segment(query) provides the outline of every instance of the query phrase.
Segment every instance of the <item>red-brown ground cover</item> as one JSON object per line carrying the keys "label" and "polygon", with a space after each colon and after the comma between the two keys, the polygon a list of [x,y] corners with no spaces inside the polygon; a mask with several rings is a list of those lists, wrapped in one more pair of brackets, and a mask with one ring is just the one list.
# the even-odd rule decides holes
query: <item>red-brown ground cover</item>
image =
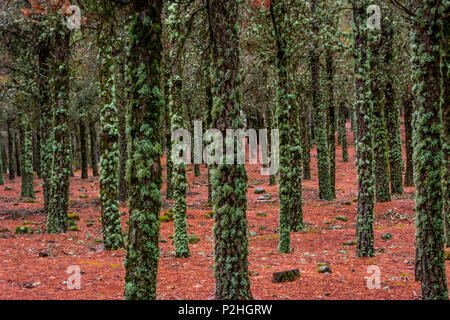
{"label": "red-brown ground cover", "polygon": [[[421,285],[414,280],[415,230],[414,215],[414,188],[406,188],[403,196],[397,197],[390,202],[375,205],[375,244],[378,254],[375,258],[356,258],[355,246],[343,244],[355,240],[355,228],[357,187],[354,160],[353,136],[348,128],[350,162],[346,163],[341,162],[341,148],[337,147],[336,200],[332,202],[318,201],[316,153],[312,151],[312,180],[304,181],[304,219],[308,224],[306,231],[290,234],[293,252],[289,254],[277,254],[278,205],[277,186],[268,186],[268,177],[259,175],[259,165],[248,165],[249,183],[247,216],[249,228],[249,268],[251,276],[251,289],[255,299],[419,299]],[[69,213],[77,213],[81,219],[76,223],[81,231],[70,231],[62,235],[32,234],[14,235],[16,227],[25,224],[34,229],[45,227],[46,218],[43,212],[43,195],[39,180],[35,180],[35,187],[38,191],[34,204],[19,200],[20,192],[20,178],[5,183],[11,190],[0,187],[0,279],[0,299],[122,299],[124,270],[122,263],[126,250],[110,252],[102,250],[101,237],[100,208],[98,202],[99,183],[97,178],[82,179],[78,171],[71,180]],[[207,182],[206,171],[203,165],[201,177],[195,177],[191,166],[188,170],[189,189],[187,198],[188,234],[198,234],[200,242],[189,245],[193,257],[186,259],[178,259],[173,256],[174,247],[169,237],[173,232],[173,222],[161,223],[161,253],[158,277],[158,299],[211,299],[214,293],[212,219],[205,217],[212,210],[207,201]],[[280,284],[272,283],[272,273],[295,268],[301,269],[301,277],[295,282]],[[69,290],[65,282],[70,275],[66,273],[67,266],[78,265],[82,269],[81,290]],[[368,289],[366,283],[367,267],[375,264],[381,269],[381,289]],[[273,196],[272,201],[257,201],[258,195],[253,193],[255,187],[262,187]],[[317,270],[317,263],[328,262],[332,270],[332,274],[320,274]],[[381,236],[389,232],[392,236],[391,240],[382,240]],[[447,275],[450,280],[450,263],[446,261]],[[127,214],[122,217],[122,226],[126,228]],[[162,211],[168,210],[172,204],[168,201]],[[347,217],[347,221],[336,220],[337,216]],[[39,252],[48,252],[48,257],[40,257]],[[120,209],[127,212],[126,203]],[[89,219],[96,221],[88,227]]]}

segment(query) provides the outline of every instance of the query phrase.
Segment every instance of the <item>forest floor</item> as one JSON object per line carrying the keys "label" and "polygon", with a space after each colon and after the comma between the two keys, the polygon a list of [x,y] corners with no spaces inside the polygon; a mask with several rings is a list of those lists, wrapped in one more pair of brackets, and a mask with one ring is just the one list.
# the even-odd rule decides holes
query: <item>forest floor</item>
{"label": "forest floor", "polygon": [[[414,188],[405,188],[404,194],[387,203],[375,204],[375,243],[377,254],[374,258],[358,258],[355,254],[355,240],[357,184],[354,156],[353,136],[347,123],[350,162],[346,163],[341,162],[341,147],[337,147],[336,201],[318,201],[316,151],[312,149],[312,180],[304,181],[303,194],[304,221],[308,224],[306,230],[291,234],[292,253],[284,254],[277,253],[278,233],[278,204],[277,186],[269,186],[267,176],[260,176],[258,165],[248,165],[249,184],[247,213],[249,230],[249,265],[252,293],[255,299],[420,299],[420,283],[414,280],[415,236]],[[20,200],[20,177],[0,188],[0,299],[123,299],[124,269],[122,265],[126,250],[120,250],[111,252],[103,250],[101,240],[100,206],[98,200],[99,183],[98,178],[81,179],[79,170],[71,180],[69,213],[80,215],[77,224],[79,231],[70,231],[63,235],[33,234],[15,235],[16,227],[25,225],[36,230],[45,227],[46,218],[43,211],[43,195],[39,180],[35,179],[36,199],[34,203]],[[173,232],[173,222],[161,223],[161,253],[159,265],[157,299],[212,299],[214,292],[212,219],[207,217],[212,210],[207,201],[207,172],[202,165],[200,177],[195,177],[191,165],[188,169],[189,188],[187,198],[188,233],[198,235],[200,240],[197,244],[190,244],[191,258],[178,259],[173,256],[174,247],[169,237]],[[273,272],[299,268],[301,275],[294,283],[272,283]],[[67,268],[74,265],[81,267],[81,290],[69,290],[66,284],[68,277]],[[366,277],[373,275],[367,269],[374,265],[379,267],[381,284],[379,289],[368,289]],[[260,201],[254,191],[256,187],[261,188],[272,195],[272,200]],[[319,263],[328,263],[333,273],[318,273]],[[126,204],[122,204],[120,210],[126,213],[122,218],[122,228],[126,229],[127,211]],[[162,213],[170,208],[173,203],[165,201]],[[389,240],[383,240],[381,236],[389,232],[393,237]],[[450,280],[450,262],[446,261],[447,277]]]}

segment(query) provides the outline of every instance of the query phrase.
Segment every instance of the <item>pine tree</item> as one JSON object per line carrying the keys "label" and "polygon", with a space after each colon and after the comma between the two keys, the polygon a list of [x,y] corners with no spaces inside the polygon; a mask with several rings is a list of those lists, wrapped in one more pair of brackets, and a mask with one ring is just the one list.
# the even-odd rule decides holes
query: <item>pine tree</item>
{"label": "pine tree", "polygon": [[83,179],[87,179],[88,177],[88,173],[87,152],[87,141],[86,137],[87,137],[85,121],[85,106],[80,106],[79,109],[80,114],[79,125],[80,144],[81,162],[81,178]]}
{"label": "pine tree", "polygon": [[[182,94],[183,79],[182,78],[182,61],[183,49],[185,37],[183,27],[183,17],[187,9],[182,5],[172,2],[168,9],[168,16],[167,20],[169,42],[171,47],[169,54],[170,58],[171,74],[169,82],[169,112],[171,120],[171,131],[173,132],[178,129],[186,129],[186,121],[185,116],[186,112]],[[186,174],[186,163],[174,163],[173,172],[172,183],[174,187],[174,206],[172,209],[174,216],[174,234],[175,256],[181,258],[186,258],[190,256],[187,233],[186,202],[186,195],[188,184]]]}
{"label": "pine tree", "polygon": [[411,90],[411,86],[408,85],[404,90],[403,102],[404,112],[405,137],[406,159],[406,169],[404,181],[404,187],[414,187],[413,162],[413,157],[412,134],[412,123],[413,103],[413,99]]}
{"label": "pine tree", "polygon": [[443,207],[441,178],[443,156],[441,135],[442,129],[442,114],[440,108],[441,69],[440,64],[441,59],[439,49],[440,43],[443,36],[442,27],[442,5],[440,0],[431,0],[427,1],[412,1],[413,5],[411,11],[416,14],[411,35],[411,48],[413,52],[414,76],[415,84],[413,90],[415,97],[415,107],[413,119],[413,156],[416,191],[416,279],[421,281],[422,299],[448,299],[448,292],[445,269],[444,250],[444,224],[442,212]]}
{"label": "pine tree", "polygon": [[[50,94],[51,90],[49,80],[51,76],[50,73],[51,64],[50,55],[50,38],[49,33],[44,31],[45,32],[39,32],[40,35],[37,47],[38,65],[38,81],[39,103],[40,115],[39,119],[40,139],[40,156],[42,185],[43,189],[45,211],[48,213],[48,209],[50,200],[49,198],[51,193],[50,182],[53,158],[53,117],[51,99]],[[42,29],[46,30],[44,26]]]}
{"label": "pine tree", "polygon": [[14,138],[14,131],[12,126],[13,120],[12,116],[8,113],[7,115],[7,119],[6,123],[7,123],[8,144],[8,163],[9,179],[10,181],[15,179],[15,170],[14,149],[14,142],[13,144]]}
{"label": "pine tree", "polygon": [[102,20],[97,32],[98,64],[98,74],[100,86],[100,116],[101,122],[100,141],[101,147],[100,170],[100,196],[102,220],[102,230],[104,246],[106,250],[115,250],[123,247],[123,242],[120,221],[118,190],[119,156],[120,158],[119,145],[119,135],[117,119],[116,94],[116,81],[114,72],[115,64],[114,62],[115,58],[113,51],[113,42],[115,38],[115,32],[112,21],[115,15],[115,11],[108,1],[102,0],[100,9],[102,16]]}
{"label": "pine tree", "polygon": [[444,161],[443,169],[444,203],[445,231],[446,229],[446,244],[449,249],[450,247],[450,40],[450,1],[446,0],[444,3],[445,7],[444,22],[443,28],[444,32],[443,43],[443,50],[444,56],[442,73],[444,78],[443,77],[442,108],[444,123],[443,139]]}
{"label": "pine tree", "polygon": [[357,219],[357,255],[360,257],[370,257],[375,255],[373,230],[374,212],[374,167],[372,143],[373,138],[372,133],[371,123],[373,116],[373,106],[370,88],[370,50],[369,43],[371,35],[366,26],[366,9],[368,4],[367,0],[357,2],[353,3],[353,24],[354,42],[356,90],[356,104],[357,136],[355,141],[356,155],[356,164],[358,179],[358,196]]}
{"label": "pine tree", "polygon": [[[217,165],[212,175],[214,214],[215,222],[213,232],[214,236],[215,278],[215,297],[219,300],[245,300],[252,299],[248,269],[248,248],[246,212],[247,206],[247,176],[245,165],[241,164],[228,164],[225,155],[222,163]],[[217,129],[225,136],[226,129],[236,129],[244,127],[240,114],[241,100],[241,86],[239,41],[241,22],[239,17],[240,13],[241,2],[232,0],[207,0],[207,7],[210,24],[211,40],[211,70],[213,106],[212,115],[212,121]],[[233,163],[238,159],[233,155]]]}
{"label": "pine tree", "polygon": [[[387,136],[385,120],[385,109],[383,93],[383,85],[384,87],[382,66],[383,58],[383,40],[382,31],[376,30],[370,30],[371,37],[370,48],[370,79],[373,108],[372,126],[373,134],[373,150],[375,165],[375,175],[376,197],[377,202],[387,202],[391,200],[389,185],[389,169],[387,143],[386,144]],[[385,27],[383,23],[382,28]]]}
{"label": "pine tree", "polygon": [[391,193],[399,195],[403,193],[403,174],[404,168],[402,152],[402,144],[400,126],[400,109],[398,103],[395,102],[394,72],[388,72],[393,69],[394,58],[393,39],[394,31],[393,26],[394,22],[391,18],[391,14],[389,12],[383,16],[383,22],[382,37],[386,47],[385,50],[385,54],[384,65],[386,69],[385,74],[387,80],[384,88],[385,102],[385,111],[387,134],[391,189]]}
{"label": "pine tree", "polygon": [[4,153],[3,149],[3,145],[0,144],[0,185],[4,185],[4,174],[3,157],[3,153]]}
{"label": "pine tree", "polygon": [[53,121],[53,137],[52,141],[53,147],[52,168],[50,180],[50,188],[47,225],[47,231],[50,233],[63,233],[67,231],[67,220],[69,189],[69,178],[71,167],[71,150],[68,108],[69,96],[68,98],[69,82],[69,49],[70,33],[66,26],[60,19],[56,13],[52,13],[54,22],[54,31],[51,44],[53,53],[52,70],[51,78]]}
{"label": "pine tree", "polygon": [[329,160],[330,188],[330,190],[333,200],[336,196],[335,180],[336,178],[336,141],[335,137],[336,127],[336,111],[334,93],[334,81],[335,67],[333,61],[333,55],[330,49],[327,49],[326,56],[326,79],[327,95],[326,99],[327,109],[328,142]]}
{"label": "pine tree", "polygon": [[338,108],[339,108],[338,117],[338,136],[339,136],[338,140],[339,140],[342,147],[342,160],[343,162],[347,162],[349,161],[348,154],[347,135],[346,128],[346,110],[345,103],[341,102]]}
{"label": "pine tree", "polygon": [[312,104],[313,108],[315,132],[318,160],[319,197],[320,199],[329,200],[333,200],[333,196],[330,177],[330,169],[327,127],[326,117],[327,113],[326,105],[322,101],[322,91],[320,79],[320,68],[319,38],[319,13],[318,0],[311,0],[311,9],[312,23],[311,27],[313,35],[312,43],[310,51],[311,75]]}
{"label": "pine tree", "polygon": [[94,178],[95,177],[99,175],[97,162],[98,162],[97,152],[98,148],[97,141],[97,134],[96,123],[92,117],[89,121],[89,126],[90,146],[90,161],[93,174]]}
{"label": "pine tree", "polygon": [[24,150],[21,155],[22,169],[21,198],[35,199],[34,183],[33,166],[32,159],[33,161],[32,144],[32,131],[30,117],[23,113],[21,121],[24,128],[23,147]]}
{"label": "pine tree", "polygon": [[159,256],[159,216],[161,205],[160,189],[162,184],[161,165],[161,142],[160,125],[163,103],[160,85],[161,75],[161,54],[162,50],[161,37],[162,27],[161,22],[162,0],[135,0],[132,6],[132,20],[129,29],[130,44],[128,68],[130,88],[130,102],[127,121],[130,142],[129,147],[129,159],[127,167],[127,176],[130,196],[129,203],[129,231],[126,258],[124,264],[126,269],[124,298],[128,300],[139,300],[156,299],[156,280]]}

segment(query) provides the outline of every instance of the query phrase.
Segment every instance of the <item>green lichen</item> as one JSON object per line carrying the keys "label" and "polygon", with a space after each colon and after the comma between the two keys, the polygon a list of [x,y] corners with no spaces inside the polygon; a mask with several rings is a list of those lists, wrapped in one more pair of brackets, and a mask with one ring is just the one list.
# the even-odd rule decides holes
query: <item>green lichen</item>
{"label": "green lichen", "polygon": [[[246,211],[247,207],[247,173],[244,165],[238,164],[228,164],[224,155],[223,163],[216,166],[212,173],[212,197],[215,222],[213,231],[215,244],[214,249],[215,264],[214,268],[215,282],[215,298],[221,300],[247,300],[252,298],[248,270],[248,248]],[[242,79],[240,73],[240,57],[239,42],[241,22],[240,15],[241,1],[210,0],[207,7],[209,22],[210,38],[212,97],[213,104],[212,113],[212,122],[216,128],[220,130],[225,138],[225,130],[230,128],[234,129],[243,128],[243,123],[240,115],[241,105],[241,89]],[[237,159],[237,155],[233,155],[234,163]],[[233,139],[235,146],[237,142]]]}
{"label": "green lichen", "polygon": [[100,87],[100,121],[101,125],[100,138],[101,151],[100,166],[100,193],[99,197],[101,205],[102,223],[102,231],[105,249],[110,250],[115,250],[121,248],[123,243],[120,221],[118,191],[119,156],[120,158],[119,143],[119,136],[117,118],[116,95],[116,83],[114,71],[115,65],[115,59],[112,46],[115,34],[112,21],[114,13],[108,1],[103,1],[101,7],[103,14],[102,20],[97,32],[98,62],[98,75]]}
{"label": "green lichen", "polygon": [[372,146],[373,138],[372,134],[373,104],[370,86],[370,42],[371,34],[366,27],[366,8],[369,2],[365,0],[353,4],[353,28],[354,40],[353,47],[355,56],[356,102],[355,108],[357,127],[355,146],[356,150],[356,164],[358,180],[358,197],[357,220],[357,248],[356,252],[359,257],[370,257],[375,255],[373,230],[374,212],[374,170],[373,151]]}
{"label": "green lichen", "polygon": [[127,179],[129,187],[129,231],[127,247],[127,253],[124,263],[126,269],[124,299],[131,300],[143,300],[156,299],[156,280],[159,256],[159,216],[161,205],[161,199],[160,192],[162,181],[160,157],[162,153],[160,127],[163,103],[160,89],[161,71],[160,73],[162,47],[161,40],[161,20],[162,2],[156,1],[137,0],[132,3],[132,19],[129,28],[130,43],[128,57],[128,72],[130,87],[130,102],[127,117],[127,129],[129,137],[129,142],[127,170]]}
{"label": "green lichen", "polygon": [[448,290],[445,270],[444,249],[444,228],[442,187],[441,183],[443,154],[442,145],[442,112],[440,106],[441,97],[440,93],[441,87],[441,58],[439,48],[443,35],[442,28],[443,6],[448,5],[447,1],[443,2],[436,0],[415,3],[414,11],[417,16],[414,20],[411,35],[411,48],[413,53],[414,75],[415,84],[413,90],[415,97],[415,102],[413,118],[413,149],[414,175],[416,187],[416,204],[415,208],[417,229],[416,234],[416,279],[421,282],[422,299],[448,299]]}
{"label": "green lichen", "polygon": [[53,124],[52,144],[53,150],[51,175],[49,184],[47,230],[50,233],[63,233],[67,231],[67,218],[69,187],[69,178],[72,160],[71,157],[71,150],[69,120],[69,48],[70,34],[64,23],[55,17],[56,21],[51,45],[53,50],[52,73],[51,81]]}
{"label": "green lichen", "polygon": [[21,198],[35,199],[34,182],[33,161],[32,138],[32,133],[31,122],[28,116],[24,114],[22,117],[22,125],[24,129],[23,146],[23,151],[21,155],[22,167]]}

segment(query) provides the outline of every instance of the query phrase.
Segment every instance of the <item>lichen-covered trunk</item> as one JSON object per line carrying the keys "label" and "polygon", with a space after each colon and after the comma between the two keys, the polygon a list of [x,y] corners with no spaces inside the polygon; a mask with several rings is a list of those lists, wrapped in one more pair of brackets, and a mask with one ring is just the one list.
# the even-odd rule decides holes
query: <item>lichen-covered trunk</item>
{"label": "lichen-covered trunk", "polygon": [[126,106],[122,106],[118,111],[119,131],[119,139],[120,157],[119,180],[119,201],[123,202],[128,200],[128,187],[126,179],[126,165],[128,158],[128,139],[126,131]]}
{"label": "lichen-covered trunk", "polygon": [[[391,197],[389,185],[389,172],[388,153],[386,141],[387,137],[385,122],[385,116],[382,93],[380,89],[381,84],[377,80],[381,75],[374,71],[374,76],[371,80],[372,85],[373,117],[372,127],[373,131],[373,149],[375,165],[375,175],[376,201],[379,203],[391,201]],[[372,67],[375,69],[382,67],[375,63]],[[377,59],[376,55],[372,51],[372,59]]]}
{"label": "lichen-covered trunk", "polygon": [[95,177],[99,175],[98,166],[97,162],[98,162],[97,152],[98,148],[97,141],[97,134],[96,123],[94,119],[90,119],[89,124],[90,147],[90,161],[93,174],[94,178]]}
{"label": "lichen-covered trunk", "polygon": [[[171,132],[180,129],[186,129],[186,107],[183,98],[183,91],[182,66],[184,35],[182,26],[183,22],[182,18],[186,11],[185,6],[173,3],[169,8],[168,27],[170,51],[169,56],[171,69],[169,83],[169,101],[170,127]],[[190,256],[187,232],[186,203],[186,194],[188,185],[186,173],[186,163],[182,162],[174,162],[173,167],[173,171],[172,184],[174,188],[174,205],[172,209],[174,216],[174,234],[175,256],[179,258],[186,258]]]}
{"label": "lichen-covered trunk", "polygon": [[302,192],[303,161],[302,160],[303,155],[300,132],[300,127],[298,115],[298,110],[299,106],[294,101],[292,111],[290,114],[290,151],[291,180],[290,183],[290,230],[294,232],[300,231],[304,229],[303,213]]}
{"label": "lichen-covered trunk", "polygon": [[414,185],[413,155],[412,136],[412,122],[413,104],[411,91],[411,87],[409,86],[405,89],[405,93],[403,99],[404,116],[405,136],[406,161],[406,169],[404,181],[404,187],[413,187]]}
{"label": "lichen-covered trunk", "polygon": [[53,52],[52,71],[52,89],[53,129],[53,142],[52,171],[50,179],[50,189],[48,210],[47,229],[48,233],[63,233],[67,231],[67,218],[69,191],[69,178],[72,161],[71,156],[69,118],[69,49],[70,33],[64,24],[58,23],[55,29],[52,47]]}
{"label": "lichen-covered trunk", "polygon": [[275,32],[276,50],[277,97],[277,107],[276,111],[277,125],[279,132],[279,197],[280,201],[279,212],[279,232],[278,251],[282,253],[290,253],[291,212],[290,207],[291,203],[290,194],[291,182],[291,178],[290,129],[290,118],[292,110],[288,100],[287,92],[288,80],[287,59],[285,54],[286,46],[285,40],[279,25],[285,11],[285,7],[278,1],[271,3],[270,7],[272,23],[272,27]]}
{"label": "lichen-covered trunk", "polygon": [[7,130],[8,138],[7,136],[8,156],[8,163],[9,179],[10,181],[15,179],[15,169],[14,148],[14,132],[13,127],[12,125],[13,121],[12,117],[8,114],[6,124],[7,122]]}
{"label": "lichen-covered trunk", "polygon": [[356,152],[356,164],[358,180],[357,232],[357,255],[360,257],[370,257],[375,255],[373,230],[374,214],[374,171],[371,124],[373,114],[370,89],[370,82],[368,78],[370,71],[369,65],[370,49],[368,43],[370,35],[365,27],[366,20],[365,16],[365,12],[368,1],[364,0],[353,5],[353,25],[355,58],[356,98],[356,118],[357,132],[355,144]]}
{"label": "lichen-covered trunk", "polygon": [[81,178],[83,179],[87,179],[88,177],[88,171],[87,150],[87,139],[86,126],[83,111],[84,113],[84,108],[83,106],[80,110],[79,128],[80,136],[80,141],[81,163]]}
{"label": "lichen-covered trunk", "polygon": [[[326,200],[333,200],[333,195],[331,187],[329,154],[327,125],[327,110],[325,105],[322,100],[322,96],[320,78],[320,64],[319,45],[318,40],[314,40],[310,50],[311,78],[312,104],[314,119],[314,133],[316,141],[318,164],[319,198]],[[317,36],[319,32],[318,20],[314,19],[312,23],[312,32]],[[318,9],[316,0],[311,0],[311,14],[316,16]]]}
{"label": "lichen-covered trunk", "polygon": [[[233,154],[233,164],[227,164],[226,156],[222,157],[224,161],[215,168],[212,176],[214,213],[215,223],[213,228],[215,265],[214,269],[215,283],[215,297],[219,300],[245,300],[252,299],[248,269],[248,248],[246,212],[247,206],[247,174],[244,164],[236,164],[237,156]],[[240,73],[240,57],[239,42],[241,21],[240,16],[240,2],[232,0],[209,0],[207,4],[211,32],[213,36],[211,40],[211,73],[213,102],[212,119],[213,125],[225,135],[226,129],[236,129],[244,127],[240,114],[241,106],[241,89],[242,81]],[[231,141],[236,145],[235,138]]]}
{"label": "lichen-covered trunk", "polygon": [[4,185],[4,164],[3,166],[4,160],[4,155],[3,146],[4,145],[0,144],[0,185]]}
{"label": "lichen-covered trunk", "polygon": [[439,50],[435,50],[440,46],[442,34],[442,12],[439,8],[441,1],[436,0],[415,3],[414,11],[418,15],[414,25],[414,30],[411,36],[413,56],[415,87],[414,85],[415,107],[413,118],[413,153],[414,173],[416,188],[416,204],[415,208],[417,229],[416,234],[416,279],[421,281],[422,299],[448,299],[448,292],[445,268],[444,247],[444,230],[442,186],[441,182],[443,154],[441,137],[442,133],[442,114],[440,106],[441,72],[440,64],[441,59]]}
{"label": "lichen-covered trunk", "polygon": [[40,131],[39,127],[34,126],[33,129],[32,145],[33,153],[33,169],[36,173],[38,179],[41,179],[41,158],[40,153],[41,139],[39,131]]}
{"label": "lichen-covered trunk", "polygon": [[330,191],[333,198],[336,198],[335,178],[336,174],[336,141],[335,137],[336,127],[336,111],[334,95],[334,72],[333,57],[332,53],[328,51],[326,57],[327,96],[327,112],[328,140],[329,162],[330,187]]}
{"label": "lichen-covered trunk", "polygon": [[338,133],[339,139],[342,149],[342,161],[344,162],[349,162],[348,153],[347,135],[346,128],[346,111],[345,102],[342,101],[339,106],[338,119]]}
{"label": "lichen-covered trunk", "polygon": [[32,138],[32,128],[30,119],[25,113],[21,118],[22,125],[24,129],[23,144],[23,152],[21,153],[22,171],[21,194],[22,198],[34,199],[35,197],[34,185],[33,164]]}
{"label": "lichen-covered trunk", "polygon": [[[386,81],[384,90],[385,100],[385,113],[387,136],[390,180],[391,186],[391,193],[394,194],[399,195],[403,193],[403,178],[404,166],[402,152],[402,142],[400,124],[400,108],[395,98],[394,78],[395,74],[394,72],[386,72]],[[383,41],[386,47],[385,52],[384,66],[390,71],[393,67],[394,60],[393,53],[393,36],[394,30],[392,26],[392,22],[389,15],[386,15],[387,21],[386,26],[383,27]]]}
{"label": "lichen-covered trunk", "polygon": [[[274,128],[273,123],[274,121],[273,120],[272,111],[270,106],[267,106],[266,109],[266,116],[265,114],[267,130],[273,130]],[[275,174],[270,174],[269,179],[269,185],[276,185],[277,183],[277,175]],[[272,143],[271,139],[268,139],[268,145],[267,149],[271,151]],[[271,156],[271,154],[268,155]]]}
{"label": "lichen-covered trunk", "polygon": [[162,154],[161,145],[161,116],[163,104],[161,89],[161,54],[162,50],[161,35],[162,30],[161,21],[162,0],[135,0],[132,6],[132,20],[129,29],[130,43],[128,69],[130,80],[130,101],[127,121],[129,136],[129,158],[127,168],[127,176],[129,188],[129,231],[127,247],[127,253],[124,264],[126,268],[124,298],[130,300],[141,300],[156,299],[156,286],[159,255],[159,217],[161,205],[160,191],[162,184],[161,164],[160,159]]}
{"label": "lichen-covered trunk", "polygon": [[450,5],[447,1],[447,4],[443,27],[444,29],[444,37],[443,48],[444,56],[442,73],[444,78],[443,81],[443,90],[442,94],[443,100],[442,108],[444,123],[443,137],[444,163],[443,167],[444,203],[445,229],[446,229],[446,246],[450,249],[450,39]]}
{"label": "lichen-covered trunk", "polygon": [[[104,17],[97,31],[98,72],[100,99],[100,122],[101,126],[100,133],[101,159],[100,157],[100,192],[99,197],[101,205],[102,229],[104,248],[108,250],[115,250],[123,247],[123,241],[120,220],[118,192],[118,187],[119,159],[120,155],[119,148],[119,135],[117,119],[116,94],[116,87],[114,69],[114,56],[112,44],[114,40],[114,31],[112,17]],[[102,9],[113,15],[112,11],[107,1],[102,1]]]}
{"label": "lichen-covered trunk", "polygon": [[15,131],[14,134],[14,145],[15,153],[16,175],[21,178],[21,155],[22,145],[21,128],[20,124],[20,120],[16,122],[13,130]]}

